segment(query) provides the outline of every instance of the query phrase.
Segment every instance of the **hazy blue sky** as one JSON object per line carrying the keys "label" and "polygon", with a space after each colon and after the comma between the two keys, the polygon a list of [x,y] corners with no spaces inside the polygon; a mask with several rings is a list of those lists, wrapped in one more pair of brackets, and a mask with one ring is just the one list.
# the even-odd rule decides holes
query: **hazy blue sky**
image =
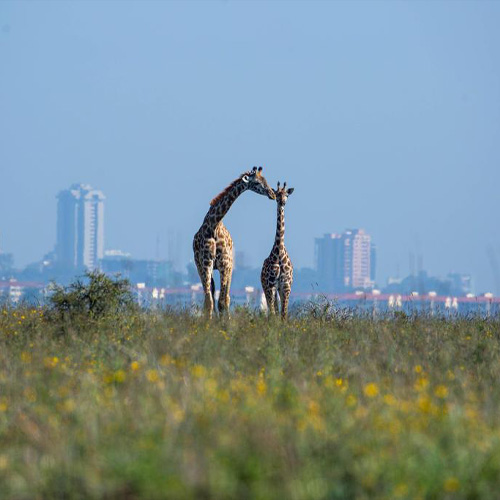
{"label": "hazy blue sky", "polygon": [[[314,237],[352,227],[364,227],[378,244],[379,281],[383,284],[388,275],[408,274],[408,253],[420,249],[428,272],[442,275],[452,270],[473,273],[477,292],[496,288],[487,251],[491,247],[500,261],[499,213],[500,209],[500,2],[231,2],[118,2],[23,2],[0,1],[0,245],[4,251],[14,252],[18,267],[38,259],[55,245],[56,193],[75,182],[89,183],[106,194],[106,247],[130,252],[137,257],[154,257],[156,237],[160,235],[160,256],[166,257],[168,231],[181,231],[183,264],[192,258],[191,241],[205,214],[210,200],[241,172],[254,165],[263,165],[268,181],[286,180],[296,191],[287,204],[287,246],[295,266],[313,266]],[[275,203],[252,193],[244,193],[225,219],[238,250],[244,250],[252,264],[260,266],[272,246],[275,224]]]}

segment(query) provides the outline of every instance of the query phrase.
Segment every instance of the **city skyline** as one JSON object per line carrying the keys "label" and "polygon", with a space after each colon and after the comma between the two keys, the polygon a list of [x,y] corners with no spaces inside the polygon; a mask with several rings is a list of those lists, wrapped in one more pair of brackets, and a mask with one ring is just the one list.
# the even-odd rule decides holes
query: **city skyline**
{"label": "city skyline", "polygon": [[[377,281],[384,283],[389,276],[405,276],[420,254],[429,273],[443,276],[451,271],[472,273],[476,290],[499,292],[500,235],[495,216],[500,210],[496,187],[500,181],[500,78],[496,50],[500,43],[500,4],[496,2],[370,2],[92,2],[5,2],[0,3],[0,63],[3,69],[0,84],[1,181],[0,228],[2,250],[14,253],[19,268],[37,259],[56,240],[53,194],[80,179],[100,188],[108,198],[106,248],[120,248],[144,259],[167,255],[168,246],[178,248],[179,268],[191,259],[191,238],[199,227],[211,199],[241,173],[254,165],[263,165],[268,182],[286,181],[297,190],[287,206],[287,248],[296,267],[313,267],[314,239],[324,233],[364,227],[379,246]],[[245,250],[249,264],[258,267],[267,255],[274,233],[274,204],[247,193],[236,202],[225,220],[238,250]],[[169,233],[181,234],[171,246]]]}
{"label": "city skyline", "polygon": [[[53,250],[49,250],[41,260],[31,263],[23,269],[16,269],[13,265],[13,255],[0,252],[0,280],[21,278],[21,286],[12,285],[19,300],[23,290],[22,280],[39,285],[53,281],[69,281],[87,271],[99,270],[111,276],[118,274],[130,280],[132,285],[168,288],[180,288],[199,284],[199,279],[192,260],[181,271],[174,266],[174,255],[161,259],[158,250],[154,259],[140,259],[121,249],[105,249],[104,214],[104,193],[88,184],[75,183],[57,193],[56,219],[57,235]],[[348,294],[354,291],[376,292],[411,293],[425,294],[430,291],[444,295],[464,296],[474,291],[470,274],[458,273],[448,273],[445,278],[431,276],[424,270],[421,254],[417,259],[417,268],[410,261],[410,272],[407,277],[389,277],[385,283],[376,281],[377,248],[370,235],[363,229],[349,228],[340,233],[326,233],[322,236],[314,239],[315,259],[313,268],[296,268],[294,288],[299,294],[322,293]],[[249,287],[260,290],[260,269],[249,264],[245,251],[234,249],[235,269],[233,280],[242,290]]]}
{"label": "city skyline", "polygon": [[[158,231],[152,233],[149,239],[151,244],[144,246],[142,252],[134,253],[134,258],[145,260],[167,260],[173,263],[177,270],[182,270],[193,261],[191,253],[191,238],[186,238],[181,242],[181,232],[169,226],[168,230],[163,232],[167,235],[166,241],[161,242]],[[59,198],[62,194],[85,199],[87,195],[87,203],[83,204],[81,209],[75,207],[79,218],[89,217],[89,208],[96,205],[91,201],[95,196],[100,202],[100,222],[99,253],[95,247],[93,259],[101,260],[106,252],[126,252],[131,256],[127,249],[117,245],[105,247],[104,242],[103,206],[102,201],[105,197],[102,191],[94,189],[87,183],[73,183],[69,189],[60,189],[55,198],[59,200],[55,211],[58,215],[61,205]],[[381,278],[376,284],[382,287],[395,279],[415,275],[425,268],[424,263],[424,256],[417,238],[414,249],[408,249],[407,262],[395,267],[394,272]],[[76,268],[83,269],[83,259],[85,259],[85,266],[90,270],[96,267],[94,260],[92,265],[88,267],[90,240],[95,237],[89,234],[89,228],[87,224],[85,237],[80,240],[87,240],[80,248],[75,250],[78,254],[78,264],[74,264]],[[14,268],[21,269],[35,262],[40,259],[29,260],[19,264],[15,252],[4,251],[9,248],[2,245],[5,241],[0,232],[0,254],[11,254],[13,258]],[[56,217],[56,223],[52,224],[55,228],[55,245],[46,249],[39,249],[38,256],[51,253],[58,254],[58,244],[60,237],[61,225]],[[316,243],[321,237],[315,236],[311,245],[313,257],[310,262],[300,267],[319,270],[317,266]],[[244,248],[236,248],[234,253],[241,252],[247,267],[258,267],[259,265]],[[432,274],[443,277],[450,274],[463,272],[463,269],[448,268]],[[330,236],[335,238],[339,237],[344,233],[334,233],[324,232],[323,237]],[[496,283],[491,287],[480,291],[497,290],[495,293],[500,293],[500,289]],[[84,194],[70,194],[72,190],[84,190]],[[495,256],[493,256],[492,268],[498,264]],[[189,248],[188,252],[181,253],[181,247]],[[492,259],[491,249],[490,247],[488,257]],[[93,245],[98,240],[93,240]]]}

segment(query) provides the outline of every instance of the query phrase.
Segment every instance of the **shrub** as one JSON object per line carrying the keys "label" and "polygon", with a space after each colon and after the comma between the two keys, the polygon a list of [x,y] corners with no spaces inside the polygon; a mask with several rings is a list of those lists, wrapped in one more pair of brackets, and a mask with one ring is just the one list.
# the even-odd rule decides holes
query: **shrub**
{"label": "shrub", "polygon": [[134,307],[134,301],[129,281],[118,277],[113,279],[98,271],[92,271],[85,274],[83,279],[79,279],[67,286],[54,285],[54,291],[49,300],[51,309],[64,318],[72,319],[76,317],[86,316],[95,319],[130,310]]}

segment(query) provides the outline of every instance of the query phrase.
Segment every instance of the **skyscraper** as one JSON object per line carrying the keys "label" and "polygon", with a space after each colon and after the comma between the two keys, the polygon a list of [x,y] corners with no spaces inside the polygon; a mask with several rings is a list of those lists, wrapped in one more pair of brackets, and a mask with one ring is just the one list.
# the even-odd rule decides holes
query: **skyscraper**
{"label": "skyscraper", "polygon": [[74,184],[67,190],[63,190],[57,196],[58,200],[57,211],[57,231],[56,254],[58,263],[64,270],[81,270],[85,269],[92,270],[98,267],[99,260],[104,256],[104,196],[102,192],[94,189],[90,185]]}
{"label": "skyscraper", "polygon": [[315,238],[315,260],[318,277],[318,283],[320,291],[328,292],[335,291],[341,291],[344,286],[344,262],[341,235],[333,233],[331,234],[326,234],[321,238]]}
{"label": "skyscraper", "polygon": [[372,257],[375,257],[375,252],[371,242],[371,237],[363,229],[350,229],[341,234],[325,234],[323,238],[316,238],[315,243],[316,265],[320,287],[325,291],[343,292],[353,289],[365,289],[373,287],[373,278],[375,274],[375,261],[372,266]]}
{"label": "skyscraper", "polygon": [[361,288],[364,289],[374,286],[371,277],[372,272],[371,265],[371,237],[362,229],[352,229],[344,232],[343,237],[346,242],[349,240],[350,244],[345,247],[346,252],[345,257],[345,262],[349,264],[345,277],[345,285],[357,289]]}

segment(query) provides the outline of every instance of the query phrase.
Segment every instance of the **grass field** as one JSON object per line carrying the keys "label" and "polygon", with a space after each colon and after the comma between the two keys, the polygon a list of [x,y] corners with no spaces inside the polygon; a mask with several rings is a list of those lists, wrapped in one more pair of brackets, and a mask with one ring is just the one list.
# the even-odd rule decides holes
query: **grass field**
{"label": "grass field", "polygon": [[135,312],[110,315],[98,320],[64,321],[41,309],[0,308],[0,497],[8,499],[99,498],[113,499],[210,498],[306,499],[363,498],[496,498],[500,497],[500,319],[451,320],[401,317],[377,320],[308,314],[284,324],[242,309],[235,311],[230,321],[207,321],[183,312]]}

